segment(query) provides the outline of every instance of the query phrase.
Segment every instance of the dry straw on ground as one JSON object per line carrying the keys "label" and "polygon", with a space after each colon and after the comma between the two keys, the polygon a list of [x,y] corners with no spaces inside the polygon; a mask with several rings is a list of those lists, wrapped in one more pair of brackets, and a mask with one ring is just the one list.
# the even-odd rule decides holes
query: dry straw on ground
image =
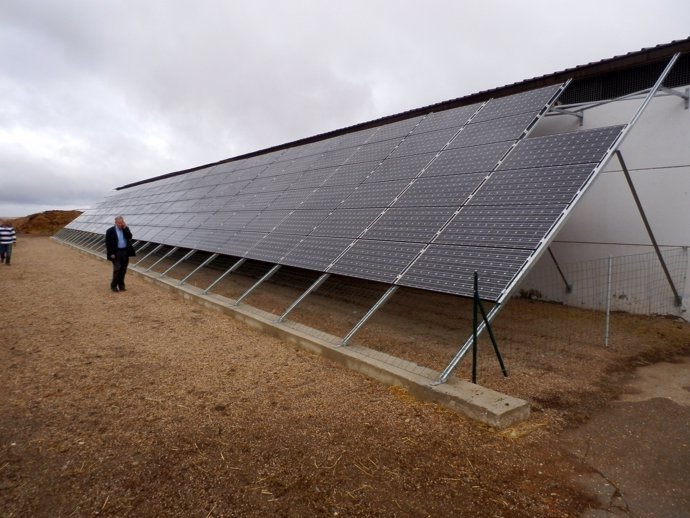
{"label": "dry straw on ground", "polygon": [[[0,504],[3,516],[443,516],[576,516],[590,501],[573,482],[574,474],[590,469],[558,446],[558,432],[614,395],[620,377],[639,360],[687,350],[687,328],[677,330],[675,321],[654,320],[657,341],[650,343],[648,333],[632,355],[613,362],[607,355],[594,361],[603,364],[589,379],[560,388],[553,383],[537,403],[531,421],[501,434],[432,405],[418,402],[399,389],[389,388],[351,371],[258,333],[225,316],[202,308],[131,274],[127,293],[113,293],[108,289],[109,265],[44,237],[20,238],[11,267],[0,266],[4,328],[0,343]],[[532,389],[521,385],[540,374],[537,370],[502,387],[526,396]]]}

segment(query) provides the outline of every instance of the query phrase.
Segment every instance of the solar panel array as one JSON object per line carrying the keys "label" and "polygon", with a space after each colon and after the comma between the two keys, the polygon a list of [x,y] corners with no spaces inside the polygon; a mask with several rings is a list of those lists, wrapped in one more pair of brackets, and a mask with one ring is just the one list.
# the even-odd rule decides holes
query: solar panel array
{"label": "solar panel array", "polygon": [[320,271],[462,295],[472,295],[471,277],[476,269],[488,283],[485,298],[497,299],[599,163],[621,128],[612,128],[530,139],[521,138],[561,92],[562,84],[492,100],[486,103],[450,109],[216,165],[120,190],[72,222],[67,228],[102,234],[116,215],[124,215],[138,240],[225,254]]}

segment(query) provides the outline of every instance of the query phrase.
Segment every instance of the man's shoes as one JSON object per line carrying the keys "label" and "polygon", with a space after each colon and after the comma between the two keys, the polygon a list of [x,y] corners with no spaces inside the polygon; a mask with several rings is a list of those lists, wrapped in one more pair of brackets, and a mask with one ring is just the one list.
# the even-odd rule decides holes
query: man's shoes
{"label": "man's shoes", "polygon": [[116,288],[111,288],[111,291],[117,293],[120,291]]}
{"label": "man's shoes", "polygon": [[118,289],[120,290],[118,291],[122,292],[127,291],[126,288],[122,287]]}

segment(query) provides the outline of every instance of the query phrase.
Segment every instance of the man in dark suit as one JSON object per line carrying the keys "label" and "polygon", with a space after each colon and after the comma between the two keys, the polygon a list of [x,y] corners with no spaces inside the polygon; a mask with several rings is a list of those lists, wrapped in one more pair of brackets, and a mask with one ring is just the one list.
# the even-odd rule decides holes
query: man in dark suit
{"label": "man in dark suit", "polygon": [[113,274],[110,286],[113,292],[126,291],[125,284],[125,277],[130,257],[136,256],[132,243],[132,234],[130,230],[127,226],[122,216],[115,217],[115,225],[107,230],[105,234],[105,240],[107,259],[113,263]]}

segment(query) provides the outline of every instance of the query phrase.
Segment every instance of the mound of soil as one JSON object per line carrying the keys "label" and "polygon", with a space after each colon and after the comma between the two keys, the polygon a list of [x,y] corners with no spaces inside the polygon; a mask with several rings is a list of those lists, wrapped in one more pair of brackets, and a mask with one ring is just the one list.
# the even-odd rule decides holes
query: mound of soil
{"label": "mound of soil", "polygon": [[16,232],[21,234],[44,235],[53,235],[79,216],[81,215],[81,211],[75,210],[64,211],[60,210],[51,210],[22,217],[9,220],[15,228]]}

